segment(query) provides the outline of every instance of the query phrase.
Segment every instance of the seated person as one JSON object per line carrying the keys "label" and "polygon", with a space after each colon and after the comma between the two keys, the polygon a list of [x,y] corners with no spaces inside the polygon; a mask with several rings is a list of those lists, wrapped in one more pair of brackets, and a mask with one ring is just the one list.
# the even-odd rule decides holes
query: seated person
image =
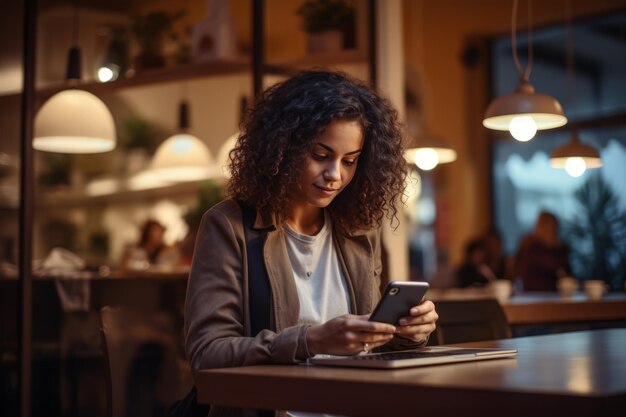
{"label": "seated person", "polygon": [[[401,350],[425,345],[438,317],[433,302],[417,300],[397,326],[367,320],[380,297],[379,284],[383,271],[381,251],[381,222],[399,217],[401,208],[395,205],[403,191],[406,173],[402,133],[396,112],[387,101],[365,85],[342,74],[323,71],[305,71],[265,90],[247,119],[230,158],[229,199],[217,204],[204,214],[198,233],[186,294],[185,327],[187,354],[193,370],[266,364],[298,364],[317,354],[354,355],[374,349]],[[210,415],[247,415],[241,410],[231,410],[213,406]],[[279,411],[276,415],[303,416],[295,411]]]}
{"label": "seated person", "polygon": [[558,233],[558,221],[555,215],[544,211],[538,217],[533,233],[528,235],[523,238],[516,256],[516,270],[518,275],[522,280],[524,291],[556,291],[558,278],[572,274],[569,263],[569,247],[559,240]]}
{"label": "seated person", "polygon": [[486,253],[486,258],[485,263],[491,270],[496,278],[501,279],[512,279],[512,263],[508,256],[503,253],[501,235],[495,230],[489,230],[483,238],[484,245]]}
{"label": "seated person", "polygon": [[484,242],[480,239],[474,239],[467,244],[465,250],[465,258],[464,262],[456,271],[457,285],[462,288],[473,286],[483,286],[496,279],[496,277],[492,270],[486,265],[487,257],[487,253]]}
{"label": "seated person", "polygon": [[166,245],[163,238],[166,227],[158,221],[149,218],[142,227],[139,243],[128,247],[125,251],[120,264],[120,270],[145,270],[155,266],[162,266],[166,264],[175,264],[177,259],[174,249]]}

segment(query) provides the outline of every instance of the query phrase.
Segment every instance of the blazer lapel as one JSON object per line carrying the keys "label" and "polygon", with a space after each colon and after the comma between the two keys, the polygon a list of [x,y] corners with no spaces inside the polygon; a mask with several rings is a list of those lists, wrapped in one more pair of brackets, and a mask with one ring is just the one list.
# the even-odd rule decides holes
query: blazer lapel
{"label": "blazer lapel", "polygon": [[366,314],[370,313],[373,305],[373,294],[372,287],[375,282],[374,273],[373,250],[369,241],[365,235],[346,236],[340,233],[335,233],[337,245],[337,249],[344,267],[344,271],[350,290],[352,314]]}
{"label": "blazer lapel", "polygon": [[298,324],[300,310],[299,299],[291,265],[287,251],[282,230],[279,229],[268,233],[263,252],[265,264],[270,282],[270,286],[272,290],[272,305],[276,327],[276,331],[280,331],[286,328]]}

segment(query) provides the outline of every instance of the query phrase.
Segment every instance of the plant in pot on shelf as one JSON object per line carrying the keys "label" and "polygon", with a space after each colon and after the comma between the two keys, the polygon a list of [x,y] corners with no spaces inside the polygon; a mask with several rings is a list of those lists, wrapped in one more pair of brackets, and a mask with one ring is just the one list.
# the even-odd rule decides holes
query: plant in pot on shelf
{"label": "plant in pot on shelf", "polygon": [[147,14],[133,17],[131,32],[140,52],[135,56],[134,61],[136,71],[164,66],[166,62],[163,53],[163,46],[166,36],[174,36],[171,31],[174,23],[184,15],[183,11],[172,13],[161,11],[155,11]]}
{"label": "plant in pot on shelf", "polygon": [[354,7],[347,0],[308,0],[299,7],[296,12],[302,19],[302,28],[307,34],[307,43],[308,51],[312,53],[329,52],[336,52],[348,47],[354,46],[354,26],[355,14]]}
{"label": "plant in pot on shelf", "polygon": [[156,138],[159,134],[159,130],[152,124],[145,120],[135,116],[130,116],[125,119],[121,125],[119,135],[120,140],[119,145],[122,155],[121,169],[126,174],[134,174],[145,168],[148,164],[150,155],[154,152],[156,145]]}

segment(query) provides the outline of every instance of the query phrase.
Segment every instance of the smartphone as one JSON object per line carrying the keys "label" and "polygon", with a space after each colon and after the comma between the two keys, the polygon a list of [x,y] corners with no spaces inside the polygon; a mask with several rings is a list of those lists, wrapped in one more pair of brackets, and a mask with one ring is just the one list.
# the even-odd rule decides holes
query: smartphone
{"label": "smartphone", "polygon": [[398,281],[391,281],[387,286],[382,296],[374,310],[370,316],[369,321],[382,322],[397,325],[400,318],[405,317],[410,315],[410,309],[420,303],[429,287],[428,282]]}

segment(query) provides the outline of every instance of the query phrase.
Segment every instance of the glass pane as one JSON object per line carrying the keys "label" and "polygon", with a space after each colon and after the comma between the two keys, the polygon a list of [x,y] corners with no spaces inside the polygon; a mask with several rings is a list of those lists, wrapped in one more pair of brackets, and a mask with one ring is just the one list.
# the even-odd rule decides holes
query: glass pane
{"label": "glass pane", "polygon": [[[574,22],[572,32],[563,24],[537,30],[533,35],[533,69],[530,80],[537,92],[552,95],[560,101],[570,122],[582,126],[579,133],[582,142],[593,146],[599,151],[603,164],[602,168],[579,171],[554,169],[550,165],[550,156],[555,148],[568,142],[572,134],[566,128],[558,131],[540,131],[532,141],[524,143],[511,140],[500,140],[493,144],[493,176],[495,224],[502,234],[505,249],[510,254],[516,253],[523,236],[532,231],[539,213],[545,210],[558,216],[560,238],[570,246],[570,262],[573,274],[579,279],[603,279],[614,290],[623,290],[626,276],[626,189],[621,179],[626,177],[626,128],[623,123],[626,107],[623,97],[626,85],[623,81],[626,61],[626,12]],[[493,89],[495,95],[507,94],[513,90],[518,79],[511,52],[511,39],[507,35],[493,43]],[[528,48],[528,37],[519,32],[519,51],[522,67],[526,67]],[[568,67],[568,37],[572,34],[574,67]]]}
{"label": "glass pane", "polygon": [[554,213],[559,218],[561,238],[571,247],[570,262],[575,276],[581,279],[597,277],[608,280],[613,290],[623,290],[626,271],[626,184],[623,180],[626,176],[626,127],[586,129],[580,132],[581,142],[592,145],[599,151],[603,164],[602,168],[585,170],[580,176],[575,172],[552,168],[549,161],[552,150],[570,139],[568,132],[541,133],[541,137],[526,143],[500,141],[495,144],[493,172],[496,226],[502,233],[504,248],[509,253],[515,252],[523,235],[531,231],[539,213],[544,210]]}

